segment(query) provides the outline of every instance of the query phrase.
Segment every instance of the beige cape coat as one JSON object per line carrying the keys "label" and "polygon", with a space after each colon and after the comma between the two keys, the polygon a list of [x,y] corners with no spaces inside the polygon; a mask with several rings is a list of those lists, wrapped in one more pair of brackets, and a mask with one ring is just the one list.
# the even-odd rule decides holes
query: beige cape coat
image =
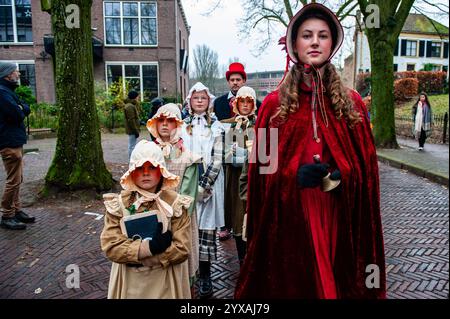
{"label": "beige cape coat", "polygon": [[[161,192],[161,198],[173,208],[173,217],[169,218],[169,227],[173,234],[172,245],[164,252],[158,255],[147,257],[145,263],[153,266],[131,267],[126,265],[131,263],[138,264],[143,263],[138,258],[139,248],[141,240],[132,241],[123,234],[120,228],[120,221],[123,216],[129,215],[127,208],[131,193],[123,190],[120,194],[104,194],[104,202],[107,212],[105,216],[105,224],[101,236],[101,248],[112,262],[111,272],[108,290],[108,299],[180,299],[191,298],[187,258],[191,247],[190,218],[186,210],[192,201],[191,197],[180,195],[172,191],[166,190]],[[156,205],[152,201],[146,208],[150,210],[156,209]],[[144,204],[136,213],[144,211]]]}

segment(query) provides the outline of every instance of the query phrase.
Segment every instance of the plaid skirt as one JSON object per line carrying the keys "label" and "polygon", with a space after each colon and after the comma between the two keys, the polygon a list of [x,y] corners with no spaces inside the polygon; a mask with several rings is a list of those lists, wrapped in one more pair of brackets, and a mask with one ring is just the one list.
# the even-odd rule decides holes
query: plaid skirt
{"label": "plaid skirt", "polygon": [[217,254],[216,234],[216,230],[199,230],[199,260],[202,261],[211,261],[216,260]]}

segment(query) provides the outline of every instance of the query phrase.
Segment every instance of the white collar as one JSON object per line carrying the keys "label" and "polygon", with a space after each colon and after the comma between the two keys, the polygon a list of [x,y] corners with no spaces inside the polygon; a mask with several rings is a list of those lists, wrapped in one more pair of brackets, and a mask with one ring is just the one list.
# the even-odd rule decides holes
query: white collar
{"label": "white collar", "polygon": [[193,116],[192,125],[196,126],[197,125],[207,126],[206,115],[205,111],[204,113],[200,114],[194,114]]}

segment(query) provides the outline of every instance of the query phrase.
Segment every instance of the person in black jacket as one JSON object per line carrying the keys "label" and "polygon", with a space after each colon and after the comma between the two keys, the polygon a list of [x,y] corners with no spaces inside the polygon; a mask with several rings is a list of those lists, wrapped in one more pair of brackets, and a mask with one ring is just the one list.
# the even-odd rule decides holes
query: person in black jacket
{"label": "person in black jacket", "polygon": [[16,64],[5,62],[0,62],[0,154],[2,158],[6,173],[7,178],[1,202],[2,212],[2,218],[0,224],[3,228],[15,230],[26,229],[25,223],[32,223],[36,220],[21,210],[19,196],[20,186],[23,180],[23,145],[27,142],[27,137],[24,122],[25,117],[30,114],[30,107],[22,101],[15,92],[19,82],[20,74]]}
{"label": "person in black jacket", "polygon": [[241,63],[235,62],[237,63],[231,63],[227,72],[226,73],[226,79],[228,83],[230,89],[229,93],[223,95],[218,98],[214,100],[214,112],[218,119],[221,120],[228,119],[233,117],[231,103],[240,88],[246,84],[247,76],[244,67]]}

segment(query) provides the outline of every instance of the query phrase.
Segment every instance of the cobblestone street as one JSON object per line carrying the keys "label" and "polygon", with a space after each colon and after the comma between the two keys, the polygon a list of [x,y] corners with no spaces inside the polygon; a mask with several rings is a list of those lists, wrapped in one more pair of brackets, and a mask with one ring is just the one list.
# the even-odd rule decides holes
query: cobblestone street
{"label": "cobblestone street", "polygon": [[[110,262],[106,259],[100,249],[99,236],[103,226],[103,207],[101,199],[87,200],[80,195],[75,196],[64,204],[56,198],[36,202],[25,210],[38,218],[36,222],[23,231],[0,230],[0,298],[105,298],[109,279]],[[447,299],[449,289],[449,209],[447,188],[401,170],[380,163],[382,222],[383,220],[386,257],[388,298],[395,299],[430,298]],[[29,141],[25,148],[40,150],[25,154],[25,172],[22,198],[26,205],[34,201],[34,195],[30,194],[40,186],[53,156],[55,139]],[[219,242],[219,258],[213,265],[214,298],[232,298],[239,268],[233,240]],[[102,137],[105,161],[117,179],[126,168],[127,156],[127,136],[106,134]],[[66,284],[66,267],[72,264],[78,265],[80,270],[80,289],[67,289]],[[0,193],[4,188],[5,174],[3,166],[0,170]]]}

